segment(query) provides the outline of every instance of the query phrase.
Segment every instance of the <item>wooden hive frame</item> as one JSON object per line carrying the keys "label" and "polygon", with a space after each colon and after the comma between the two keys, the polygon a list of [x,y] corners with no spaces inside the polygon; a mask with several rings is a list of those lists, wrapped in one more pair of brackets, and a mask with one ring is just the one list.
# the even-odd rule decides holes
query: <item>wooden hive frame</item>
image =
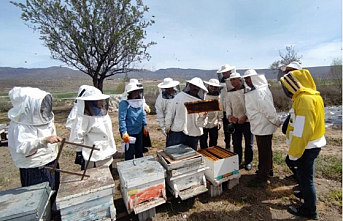
{"label": "wooden hive frame", "polygon": [[205,100],[189,102],[185,102],[184,104],[187,109],[188,114],[206,112],[217,111],[221,111],[221,108],[218,100],[216,99],[211,99],[209,100]]}
{"label": "wooden hive frame", "polygon": [[[95,147],[95,145],[91,146],[87,146],[82,144],[75,143],[66,141],[66,140],[64,137],[59,148],[58,154],[56,159],[55,160],[53,168],[49,167],[43,167],[47,170],[52,171],[52,173],[57,172],[59,172],[71,174],[81,176],[81,180],[83,180],[84,177],[90,177],[90,176],[86,174],[86,171],[92,155],[94,150],[100,150],[100,149]],[[79,173],[65,170],[59,169],[57,169],[58,162],[60,157],[65,143],[68,144],[79,146],[91,149],[91,154],[90,152],[89,158],[86,164],[86,166],[83,172],[84,173]]]}

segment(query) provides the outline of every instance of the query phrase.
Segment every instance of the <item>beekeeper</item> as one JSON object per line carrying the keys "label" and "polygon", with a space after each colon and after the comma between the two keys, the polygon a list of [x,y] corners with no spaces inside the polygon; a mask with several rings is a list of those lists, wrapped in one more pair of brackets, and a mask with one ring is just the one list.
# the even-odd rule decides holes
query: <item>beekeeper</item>
{"label": "beekeeper", "polygon": [[179,93],[180,89],[179,85],[179,81],[175,81],[171,78],[164,78],[163,82],[158,84],[158,87],[160,91],[160,93],[157,98],[155,103],[156,115],[156,119],[159,123],[161,131],[162,131],[163,135],[167,136],[165,129],[165,120],[167,113],[169,107],[172,100]]}
{"label": "beekeeper", "polygon": [[[148,115],[151,111],[151,110],[148,104],[147,105],[144,97],[143,95],[143,106],[144,110]],[[141,84],[137,79],[131,78],[133,79],[130,79],[129,83],[137,84],[135,85],[138,87],[143,88],[142,82]],[[122,99],[126,100],[127,96],[127,92],[126,94],[125,90],[121,97],[121,100],[124,100]],[[126,83],[125,87],[127,85]]]}
{"label": "beekeeper", "polygon": [[179,93],[175,97],[171,103],[170,107],[170,111],[168,111],[165,122],[166,126],[166,133],[168,134],[167,141],[167,146],[182,144],[189,146],[195,150],[197,150],[197,147],[200,136],[203,134],[203,127],[206,123],[207,119],[207,113],[199,113],[187,114],[187,110],[184,104],[185,102],[198,101],[204,100],[206,95],[208,91],[203,82],[201,78],[195,77],[188,81],[187,82],[185,88]]}
{"label": "beekeeper", "polygon": [[253,150],[253,134],[251,133],[249,119],[247,118],[245,104],[244,94],[246,90],[243,79],[238,72],[231,74],[230,79],[231,84],[233,88],[229,93],[226,103],[226,116],[228,120],[235,127],[235,131],[232,135],[233,142],[234,152],[238,154],[239,158],[239,164],[241,165],[243,156],[242,139],[244,134],[245,149],[244,154],[245,165],[244,166],[246,170],[252,170]]}
{"label": "beekeeper", "polygon": [[148,134],[146,118],[146,114],[143,108],[144,103],[143,96],[143,87],[139,87],[136,83],[128,83],[125,87],[124,94],[127,96],[122,96],[122,100],[119,104],[119,111],[118,115],[119,125],[119,130],[123,139],[124,143],[129,144],[125,148],[125,160],[131,160],[131,159],[143,157],[143,132],[146,136]]}
{"label": "beekeeper", "polygon": [[9,97],[13,106],[8,113],[8,118],[11,120],[8,131],[8,145],[14,164],[19,168],[21,184],[24,187],[37,184],[48,181],[53,190],[58,190],[59,182],[59,172],[55,172],[54,175],[49,171],[44,169],[44,166],[53,167],[58,151],[58,144],[62,139],[56,135],[56,130],[54,124],[54,116],[52,110],[52,98],[51,94],[37,88],[25,87],[15,87],[9,91]]}
{"label": "beekeeper", "polygon": [[223,64],[220,69],[217,71],[218,79],[223,88],[222,90],[221,97],[221,104],[223,108],[223,118],[222,120],[223,122],[224,138],[226,149],[230,150],[231,142],[231,136],[228,119],[224,116],[226,116],[226,112],[225,107],[226,109],[226,104],[227,96],[229,96],[228,92],[233,88],[230,82],[229,78],[231,74],[236,72],[236,68],[235,66],[231,66],[228,64]]}
{"label": "beekeeper", "polygon": [[257,74],[255,70],[251,69],[245,72],[243,77],[246,83],[251,89],[250,91],[245,94],[245,100],[246,114],[250,122],[250,127],[251,131],[255,136],[258,149],[258,171],[255,178],[250,182],[255,183],[266,183],[269,178],[273,175],[273,167],[272,138],[273,134],[282,123],[277,114],[275,109],[271,92],[269,89],[267,80],[263,74]]}
{"label": "beekeeper", "polygon": [[[203,135],[200,136],[200,148],[203,149],[209,147],[217,146],[218,134],[218,130],[221,128],[223,115],[223,111],[221,110],[222,111],[217,111],[209,112],[208,115],[207,123],[206,124],[203,128]],[[205,85],[207,88],[208,92],[205,97],[205,100],[211,100],[215,99],[219,101],[220,104],[220,96],[222,87],[219,83],[219,80],[215,79],[211,79],[208,81],[204,81]],[[208,140],[209,138],[209,142],[208,144]]]}
{"label": "beekeeper", "polygon": [[[92,154],[87,168],[91,168],[103,166],[108,166],[112,170],[113,155],[116,151],[116,147],[112,130],[112,123],[108,113],[109,95],[104,95],[101,91],[94,87],[92,89],[88,88],[85,92],[83,96],[77,98],[77,114],[72,126],[69,141],[89,146],[94,146],[101,150],[94,150]],[[75,147],[75,151],[82,151],[83,162],[84,164],[82,168],[85,168],[91,152],[91,149],[87,148]]]}

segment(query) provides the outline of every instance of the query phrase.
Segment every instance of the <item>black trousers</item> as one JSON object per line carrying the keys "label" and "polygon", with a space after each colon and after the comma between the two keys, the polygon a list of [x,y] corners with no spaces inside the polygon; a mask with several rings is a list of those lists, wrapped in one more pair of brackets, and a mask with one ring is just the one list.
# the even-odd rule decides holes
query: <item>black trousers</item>
{"label": "black trousers", "polygon": [[259,172],[257,173],[258,178],[264,179],[268,179],[270,173],[273,169],[273,163],[272,156],[273,158],[272,147],[272,136],[274,135],[262,135],[264,136],[255,135],[258,149],[258,160],[259,158],[258,168]]}
{"label": "black trousers", "polygon": [[248,122],[243,123],[245,124],[234,124],[235,128],[235,132],[232,135],[233,140],[234,152],[238,154],[239,156],[239,162],[241,165],[243,152],[242,149],[242,139],[244,134],[245,146],[244,156],[245,164],[249,164],[252,162],[253,158],[253,136],[250,130],[250,123]]}
{"label": "black trousers", "polygon": [[226,147],[224,147],[228,150],[230,150],[231,136],[231,134],[227,131],[229,131],[228,128],[229,122],[227,118],[226,117],[226,112],[223,112],[224,117],[223,118],[223,122],[224,138],[226,139],[224,139]]}
{"label": "black trousers", "polygon": [[[200,145],[201,149],[204,149],[210,147],[217,146],[218,134],[218,128],[216,127],[212,127],[214,128],[203,128],[203,135],[200,136]],[[209,146],[207,142],[209,136]]]}

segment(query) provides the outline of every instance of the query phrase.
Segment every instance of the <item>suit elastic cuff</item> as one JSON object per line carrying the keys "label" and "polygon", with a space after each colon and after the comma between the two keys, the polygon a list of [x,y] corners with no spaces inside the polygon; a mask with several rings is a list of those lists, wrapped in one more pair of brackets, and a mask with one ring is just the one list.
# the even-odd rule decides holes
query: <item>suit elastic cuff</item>
{"label": "suit elastic cuff", "polygon": [[294,157],[290,155],[289,154],[289,159],[293,161],[295,161],[299,159],[299,158]]}

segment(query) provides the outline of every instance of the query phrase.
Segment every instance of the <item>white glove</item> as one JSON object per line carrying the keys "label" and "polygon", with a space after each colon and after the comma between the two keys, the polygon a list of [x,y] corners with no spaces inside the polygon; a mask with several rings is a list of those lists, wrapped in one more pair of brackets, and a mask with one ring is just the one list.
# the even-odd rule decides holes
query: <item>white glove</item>
{"label": "white glove", "polygon": [[167,136],[166,130],[164,126],[162,129],[161,127],[162,134],[165,136]]}

